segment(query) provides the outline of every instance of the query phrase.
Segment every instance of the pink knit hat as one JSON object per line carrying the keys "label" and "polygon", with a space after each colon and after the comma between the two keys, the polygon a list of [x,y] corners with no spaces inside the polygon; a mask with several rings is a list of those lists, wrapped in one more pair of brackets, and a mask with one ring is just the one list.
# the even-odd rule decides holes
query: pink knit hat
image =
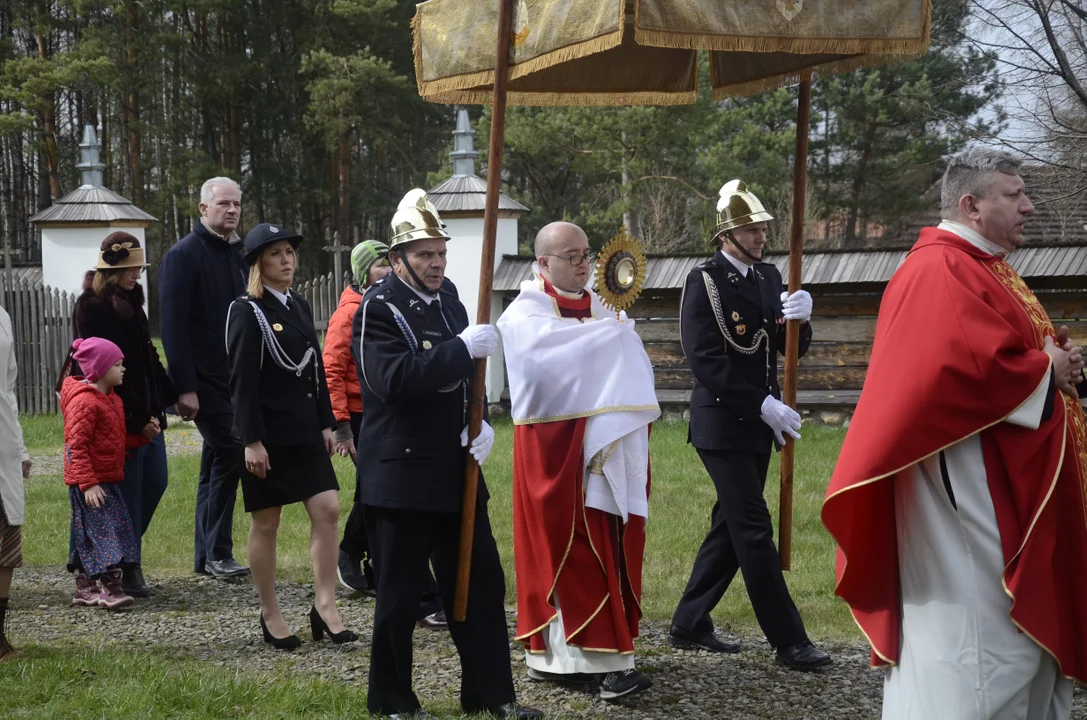
{"label": "pink knit hat", "polygon": [[96,337],[82,339],[75,339],[72,346],[74,350],[72,357],[79,365],[88,381],[94,382],[100,378],[119,360],[123,359],[123,353],[117,345],[107,339]]}

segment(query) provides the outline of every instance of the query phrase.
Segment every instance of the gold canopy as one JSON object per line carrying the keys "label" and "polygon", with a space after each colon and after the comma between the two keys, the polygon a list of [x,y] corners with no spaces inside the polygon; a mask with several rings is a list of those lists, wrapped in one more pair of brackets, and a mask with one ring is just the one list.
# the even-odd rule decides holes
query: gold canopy
{"label": "gold canopy", "polygon": [[[795,83],[808,74],[823,76],[923,55],[929,44],[931,0],[715,0],[515,0],[513,15],[507,102],[514,105],[588,105],[687,104],[697,99],[697,50],[710,50],[710,79],[715,99],[758,92]],[[479,104],[491,102],[499,2],[429,0],[419,5],[413,23],[415,60],[419,95],[434,102]]]}

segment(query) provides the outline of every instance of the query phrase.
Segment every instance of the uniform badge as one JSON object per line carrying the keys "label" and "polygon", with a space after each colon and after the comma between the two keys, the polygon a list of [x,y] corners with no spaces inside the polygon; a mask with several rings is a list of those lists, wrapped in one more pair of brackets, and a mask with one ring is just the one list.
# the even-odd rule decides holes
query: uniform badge
{"label": "uniform badge", "polygon": [[424,350],[428,350],[432,348],[433,347],[432,343],[428,340],[424,340],[422,343],[422,346]]}
{"label": "uniform badge", "polygon": [[746,324],[738,324],[736,327],[736,334],[742,336],[746,334]]}
{"label": "uniform badge", "polygon": [[739,276],[734,274],[729,274],[728,279],[730,283],[735,284],[738,282]]}
{"label": "uniform badge", "polygon": [[282,324],[278,323],[273,323],[272,327],[274,331],[279,332],[283,330],[283,328]]}
{"label": "uniform badge", "polygon": [[739,322],[741,318],[740,314],[736,311],[733,311],[731,315],[733,322]]}

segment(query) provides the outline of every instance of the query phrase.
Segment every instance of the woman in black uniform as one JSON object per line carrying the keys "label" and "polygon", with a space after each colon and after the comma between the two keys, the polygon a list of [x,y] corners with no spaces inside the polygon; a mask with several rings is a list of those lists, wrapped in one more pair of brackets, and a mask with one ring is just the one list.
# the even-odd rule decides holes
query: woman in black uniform
{"label": "woman in black uniform", "polygon": [[303,501],[311,520],[310,552],[314,570],[315,603],[309,614],[313,640],[320,640],[326,632],[334,643],[354,641],[358,636],[344,628],[335,604],[339,505],[338,486],[331,460],[335,424],[310,307],[303,297],[289,293],[296,266],[296,250],[302,238],[267,222],[252,229],[245,238],[246,261],[250,267],[247,294],[232,303],[227,316],[227,348],[234,419],[233,431],[238,443],[245,511],[252,514],[248,545],[249,562],[261,602],[261,626],[264,640],[279,649],[294,649],[302,643],[284,621],[275,593],[276,539],[282,505]]}

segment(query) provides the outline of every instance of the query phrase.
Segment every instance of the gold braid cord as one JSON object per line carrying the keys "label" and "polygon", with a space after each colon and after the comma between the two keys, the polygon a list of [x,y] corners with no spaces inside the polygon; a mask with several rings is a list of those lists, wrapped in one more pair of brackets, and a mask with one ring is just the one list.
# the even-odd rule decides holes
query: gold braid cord
{"label": "gold braid cord", "polygon": [[765,328],[761,328],[752,338],[753,342],[750,347],[741,345],[733,339],[727,327],[718,291],[714,282],[708,273],[703,269],[702,273],[707,293],[719,327],[726,342],[741,355],[754,355],[766,340],[766,361],[767,383],[769,383],[770,371],[769,335]]}
{"label": "gold braid cord", "polygon": [[597,260],[595,272],[594,289],[599,295],[604,305],[617,313],[630,307],[636,300],[645,285],[647,274],[647,258],[639,240],[628,234],[624,225],[618,235],[612,238],[603,248]]}

